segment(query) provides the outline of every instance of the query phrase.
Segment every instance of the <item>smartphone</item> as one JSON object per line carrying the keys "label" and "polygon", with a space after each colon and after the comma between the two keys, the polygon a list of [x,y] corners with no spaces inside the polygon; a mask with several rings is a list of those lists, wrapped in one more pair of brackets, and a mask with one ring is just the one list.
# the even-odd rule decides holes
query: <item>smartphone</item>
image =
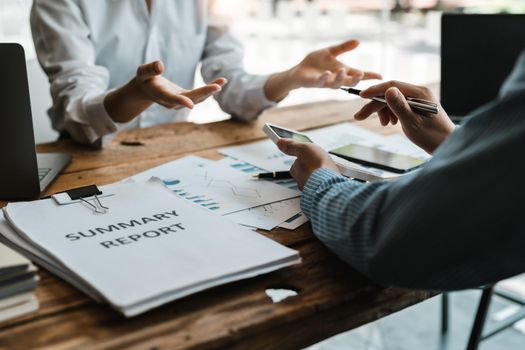
{"label": "smartphone", "polygon": [[400,174],[409,172],[420,167],[427,162],[427,160],[382,150],[375,148],[354,144],[351,144],[332,150],[329,153],[347,160],[360,164],[373,167]]}
{"label": "smartphone", "polygon": [[268,123],[266,123],[263,128],[263,130],[268,137],[275,143],[280,139],[284,138],[285,139],[292,139],[301,142],[310,143],[314,142],[306,135],[297,131],[292,130],[282,127],[278,126]]}

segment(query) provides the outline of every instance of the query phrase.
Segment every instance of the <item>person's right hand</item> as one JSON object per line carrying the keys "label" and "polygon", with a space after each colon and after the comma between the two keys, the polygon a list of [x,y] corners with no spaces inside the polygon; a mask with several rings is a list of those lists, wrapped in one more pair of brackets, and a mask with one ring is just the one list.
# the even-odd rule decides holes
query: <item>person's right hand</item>
{"label": "person's right hand", "polygon": [[424,115],[413,111],[404,96],[428,100],[439,103],[429,88],[395,81],[391,81],[373,86],[361,92],[361,97],[368,98],[384,96],[388,105],[373,101],[364,106],[354,117],[357,120],[364,120],[374,113],[378,113],[381,124],[385,126],[391,123],[394,125],[399,121],[406,136],[414,143],[432,155],[435,150],[454,130],[455,126],[440,105],[438,115],[428,114]]}
{"label": "person's right hand", "polygon": [[169,109],[173,109],[188,108],[192,109],[194,105],[203,101],[214,94],[220,91],[227,82],[226,78],[219,78],[209,84],[193,90],[185,90],[162,76],[165,68],[161,60],[139,66],[135,79],[135,84],[145,97],[152,102],[159,104]]}

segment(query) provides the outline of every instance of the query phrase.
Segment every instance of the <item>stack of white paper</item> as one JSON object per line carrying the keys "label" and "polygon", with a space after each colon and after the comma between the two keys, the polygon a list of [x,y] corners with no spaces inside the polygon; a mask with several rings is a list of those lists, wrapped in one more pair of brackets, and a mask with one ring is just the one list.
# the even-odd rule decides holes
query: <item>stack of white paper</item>
{"label": "stack of white paper", "polygon": [[78,202],[70,204],[60,205],[52,198],[33,202],[13,203],[4,208],[4,217],[0,218],[0,232],[4,240],[54,273],[73,284],[98,301],[105,301],[128,317],[133,316],[162,304],[211,287],[273,271],[300,261],[298,253],[239,225],[176,196],[159,182],[125,183],[101,187],[102,192],[108,196],[101,198],[103,205],[110,208],[106,214],[96,215],[88,206]]}
{"label": "stack of white paper", "polygon": [[38,309],[38,302],[33,292],[37,285],[36,267],[27,259],[6,246],[0,243],[0,322],[32,312]]}

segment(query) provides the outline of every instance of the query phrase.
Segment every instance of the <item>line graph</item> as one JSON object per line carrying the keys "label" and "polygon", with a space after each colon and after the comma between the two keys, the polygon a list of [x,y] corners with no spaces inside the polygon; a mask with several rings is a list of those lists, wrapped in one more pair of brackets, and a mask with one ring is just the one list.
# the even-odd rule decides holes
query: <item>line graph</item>
{"label": "line graph", "polygon": [[177,195],[202,207],[222,215],[244,210],[300,196],[300,191],[266,181],[258,181],[253,179],[245,173],[225,164],[217,163],[204,167],[193,167],[174,173],[172,179],[164,179],[165,185]]}
{"label": "line graph", "polygon": [[233,195],[239,197],[260,198],[262,197],[258,190],[253,188],[248,188],[236,185],[230,181],[226,180],[220,180],[210,179],[209,184],[208,182],[208,187],[213,188],[219,188],[232,190],[231,191]]}

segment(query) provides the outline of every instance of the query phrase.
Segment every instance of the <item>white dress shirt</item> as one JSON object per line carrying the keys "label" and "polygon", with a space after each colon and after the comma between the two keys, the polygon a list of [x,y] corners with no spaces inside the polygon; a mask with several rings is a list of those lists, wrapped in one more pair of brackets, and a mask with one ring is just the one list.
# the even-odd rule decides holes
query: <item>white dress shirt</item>
{"label": "white dress shirt", "polygon": [[189,110],[170,110],[158,105],[153,105],[130,123],[120,124],[114,122],[104,108],[103,101],[108,92],[129,82],[135,75],[139,65],[161,59],[165,65],[165,77],[185,89],[192,89],[197,65],[202,62],[201,72],[205,81],[209,82],[223,75],[230,81],[215,97],[224,111],[239,119],[246,120],[255,119],[264,109],[275,105],[264,96],[263,87],[267,77],[249,74],[243,69],[243,51],[239,42],[233,38],[226,28],[210,23],[208,12],[208,3],[204,0],[153,0],[150,13],[144,0],[35,0],[31,12],[31,26],[38,59],[50,80],[53,105],[49,112],[53,127],[59,131],[67,131],[75,140],[85,143],[93,143],[123,128],[144,127],[187,119]]}

